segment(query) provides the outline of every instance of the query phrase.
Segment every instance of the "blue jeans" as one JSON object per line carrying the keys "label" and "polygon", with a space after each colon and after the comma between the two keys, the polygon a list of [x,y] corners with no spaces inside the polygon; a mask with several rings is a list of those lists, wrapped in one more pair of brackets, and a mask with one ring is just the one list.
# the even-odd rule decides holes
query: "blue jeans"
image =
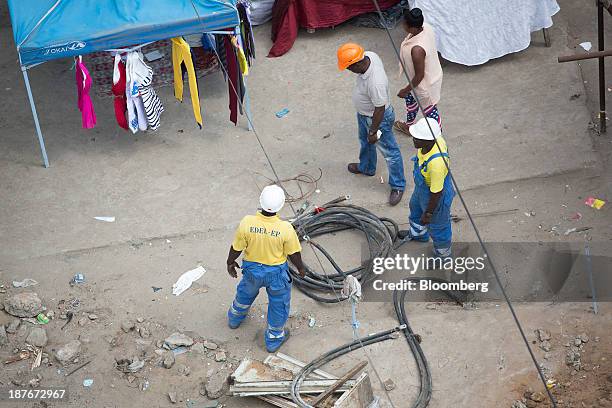
{"label": "blue jeans", "polygon": [[368,143],[368,135],[370,127],[372,123],[372,118],[358,113],[357,116],[359,132],[359,138],[361,147],[359,157],[359,171],[367,175],[373,175],[376,173],[377,159],[377,153],[376,148],[380,151],[387,163],[389,176],[389,184],[392,189],[404,191],[406,184],[402,156],[393,132],[393,127],[395,120],[395,116],[393,108],[391,106],[385,110],[383,121],[382,121],[379,128],[382,133],[380,140],[375,144]]}
{"label": "blue jeans", "polygon": [[267,327],[265,335],[265,342],[268,350],[275,349],[283,342],[285,335],[284,326],[289,316],[291,295],[291,280],[286,262],[280,265],[272,266],[254,262],[243,261],[242,265],[243,277],[238,285],[235,298],[227,313],[229,323],[234,326],[238,326],[246,317],[252,304],[259,293],[260,288],[265,287],[268,297]]}

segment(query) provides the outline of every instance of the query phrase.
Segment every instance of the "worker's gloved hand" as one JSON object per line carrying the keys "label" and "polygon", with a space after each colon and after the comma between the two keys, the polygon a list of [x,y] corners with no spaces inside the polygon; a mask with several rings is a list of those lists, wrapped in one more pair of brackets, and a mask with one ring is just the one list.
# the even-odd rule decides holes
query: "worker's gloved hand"
{"label": "worker's gloved hand", "polygon": [[227,270],[229,275],[234,278],[237,278],[238,275],[237,274],[236,268],[240,268],[240,265],[235,261],[230,264],[227,265]]}

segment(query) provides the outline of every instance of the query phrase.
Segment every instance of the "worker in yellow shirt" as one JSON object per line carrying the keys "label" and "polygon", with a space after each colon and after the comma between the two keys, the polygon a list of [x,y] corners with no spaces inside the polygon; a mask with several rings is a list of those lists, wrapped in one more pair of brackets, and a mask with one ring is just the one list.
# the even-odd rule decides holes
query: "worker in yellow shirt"
{"label": "worker in yellow shirt", "polygon": [[449,157],[445,140],[441,137],[441,130],[437,120],[430,118],[423,118],[409,128],[417,154],[412,159],[414,163],[413,174],[415,186],[409,203],[410,213],[409,219],[410,229],[400,232],[400,238],[424,242],[428,242],[431,236],[434,247],[434,255],[442,258],[451,257],[451,249],[452,233],[450,209],[455,193],[445,160],[449,163]]}
{"label": "worker in yellow shirt", "polygon": [[[284,326],[289,316],[291,293],[291,277],[288,270],[287,257],[294,264],[301,276],[305,277],[305,271],[301,256],[301,246],[295,230],[289,222],[281,220],[277,214],[284,206],[285,196],[283,189],[275,184],[264,188],[260,197],[261,211],[254,215],[248,215],[243,218],[237,230],[227,258],[227,272],[234,278],[238,277],[236,268],[242,268],[243,277],[238,285],[235,298],[227,313],[229,327],[233,329],[238,328],[247,315],[251,306],[262,287],[266,288],[268,299],[267,328],[265,334],[266,349],[271,353],[277,351],[289,336],[289,330]],[[242,267],[235,261],[244,252]]]}

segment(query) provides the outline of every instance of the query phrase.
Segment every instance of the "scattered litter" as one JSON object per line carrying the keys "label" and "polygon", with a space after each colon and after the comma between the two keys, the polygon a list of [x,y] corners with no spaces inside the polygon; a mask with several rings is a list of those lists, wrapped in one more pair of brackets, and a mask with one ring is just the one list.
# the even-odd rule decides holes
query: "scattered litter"
{"label": "scattered litter", "polygon": [[323,139],[329,138],[331,135],[331,133],[327,133],[327,134],[323,136]]}
{"label": "scattered litter", "polygon": [[586,205],[592,208],[599,210],[606,204],[606,201],[592,197],[588,197],[585,201],[585,205]]}
{"label": "scattered litter", "polygon": [[592,48],[592,43],[587,41],[588,42],[583,42],[579,44],[585,51],[589,52]]}
{"label": "scattered litter", "polygon": [[75,373],[77,371],[91,363],[94,360],[88,360],[70,371],[66,372],[65,375],[66,377],[71,375]]}
{"label": "scattered litter", "polygon": [[574,227],[575,228],[571,228],[565,231],[564,235],[569,235],[572,233],[584,232],[589,230],[593,228],[591,227],[582,227],[578,228]]}
{"label": "scattered litter", "polygon": [[380,176],[380,184],[384,184],[384,180],[382,176]]}
{"label": "scattered litter", "polygon": [[320,189],[316,189],[315,192],[316,193],[318,194],[322,191]]}
{"label": "scattered litter", "polygon": [[74,276],[70,282],[72,284],[78,284],[83,283],[85,282],[85,278],[83,274],[81,273],[79,273],[75,275]]}
{"label": "scattered litter", "polygon": [[145,363],[144,361],[136,359],[134,359],[134,361],[126,367],[129,372],[135,373],[139,371],[144,367]]}
{"label": "scattered litter", "polygon": [[113,216],[96,216],[98,217],[94,217],[94,219],[101,221],[110,223],[115,222],[115,217]]}
{"label": "scattered litter", "polygon": [[290,112],[288,108],[285,108],[281,110],[275,113],[275,114],[277,118],[281,118],[285,116]]}
{"label": "scattered litter", "polygon": [[157,292],[162,289],[162,287],[158,287],[152,286],[152,288],[153,292]]}
{"label": "scattered litter", "polygon": [[173,289],[172,293],[177,297],[190,287],[194,281],[196,281],[203,276],[206,271],[202,266],[198,266],[198,267],[185,273],[181,275],[175,284],[173,284]]}
{"label": "scattered litter", "polygon": [[141,391],[145,391],[149,388],[150,384],[151,383],[147,380],[145,380],[141,383],[140,387]]}
{"label": "scattered litter", "polygon": [[308,325],[310,328],[314,327],[316,323],[316,319],[314,317],[310,316],[309,319]]}
{"label": "scattered litter", "polygon": [[25,279],[21,281],[13,281],[12,283],[13,287],[18,288],[25,288],[31,286],[37,285],[38,283],[36,280],[28,278]]}
{"label": "scattered litter", "polygon": [[582,214],[579,212],[575,212],[570,216],[570,220],[577,221],[581,219],[582,219]]}
{"label": "scattered litter", "polygon": [[49,322],[49,318],[43,313],[41,313],[37,315],[37,321],[41,324],[48,324]]}
{"label": "scattered litter", "polygon": [[94,381],[93,379],[85,379],[83,382],[83,386],[86,387],[91,387],[93,385]]}

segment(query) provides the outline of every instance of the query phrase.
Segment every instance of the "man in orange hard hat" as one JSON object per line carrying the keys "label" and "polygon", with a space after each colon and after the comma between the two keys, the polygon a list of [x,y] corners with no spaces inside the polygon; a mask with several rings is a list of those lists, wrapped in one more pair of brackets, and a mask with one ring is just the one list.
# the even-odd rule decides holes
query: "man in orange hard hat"
{"label": "man in orange hard hat", "polygon": [[364,50],[360,45],[352,43],[346,43],[337,50],[338,68],[342,70],[347,69],[354,73],[358,74],[353,91],[352,98],[357,114],[360,145],[359,163],[349,163],[348,171],[354,174],[362,174],[368,176],[374,176],[376,172],[377,158],[376,149],[380,150],[388,165],[389,183],[391,190],[388,203],[393,206],[398,204],[401,200],[406,183],[402,156],[393,131],[395,116],[390,100],[388,79],[382,61],[376,53]]}

